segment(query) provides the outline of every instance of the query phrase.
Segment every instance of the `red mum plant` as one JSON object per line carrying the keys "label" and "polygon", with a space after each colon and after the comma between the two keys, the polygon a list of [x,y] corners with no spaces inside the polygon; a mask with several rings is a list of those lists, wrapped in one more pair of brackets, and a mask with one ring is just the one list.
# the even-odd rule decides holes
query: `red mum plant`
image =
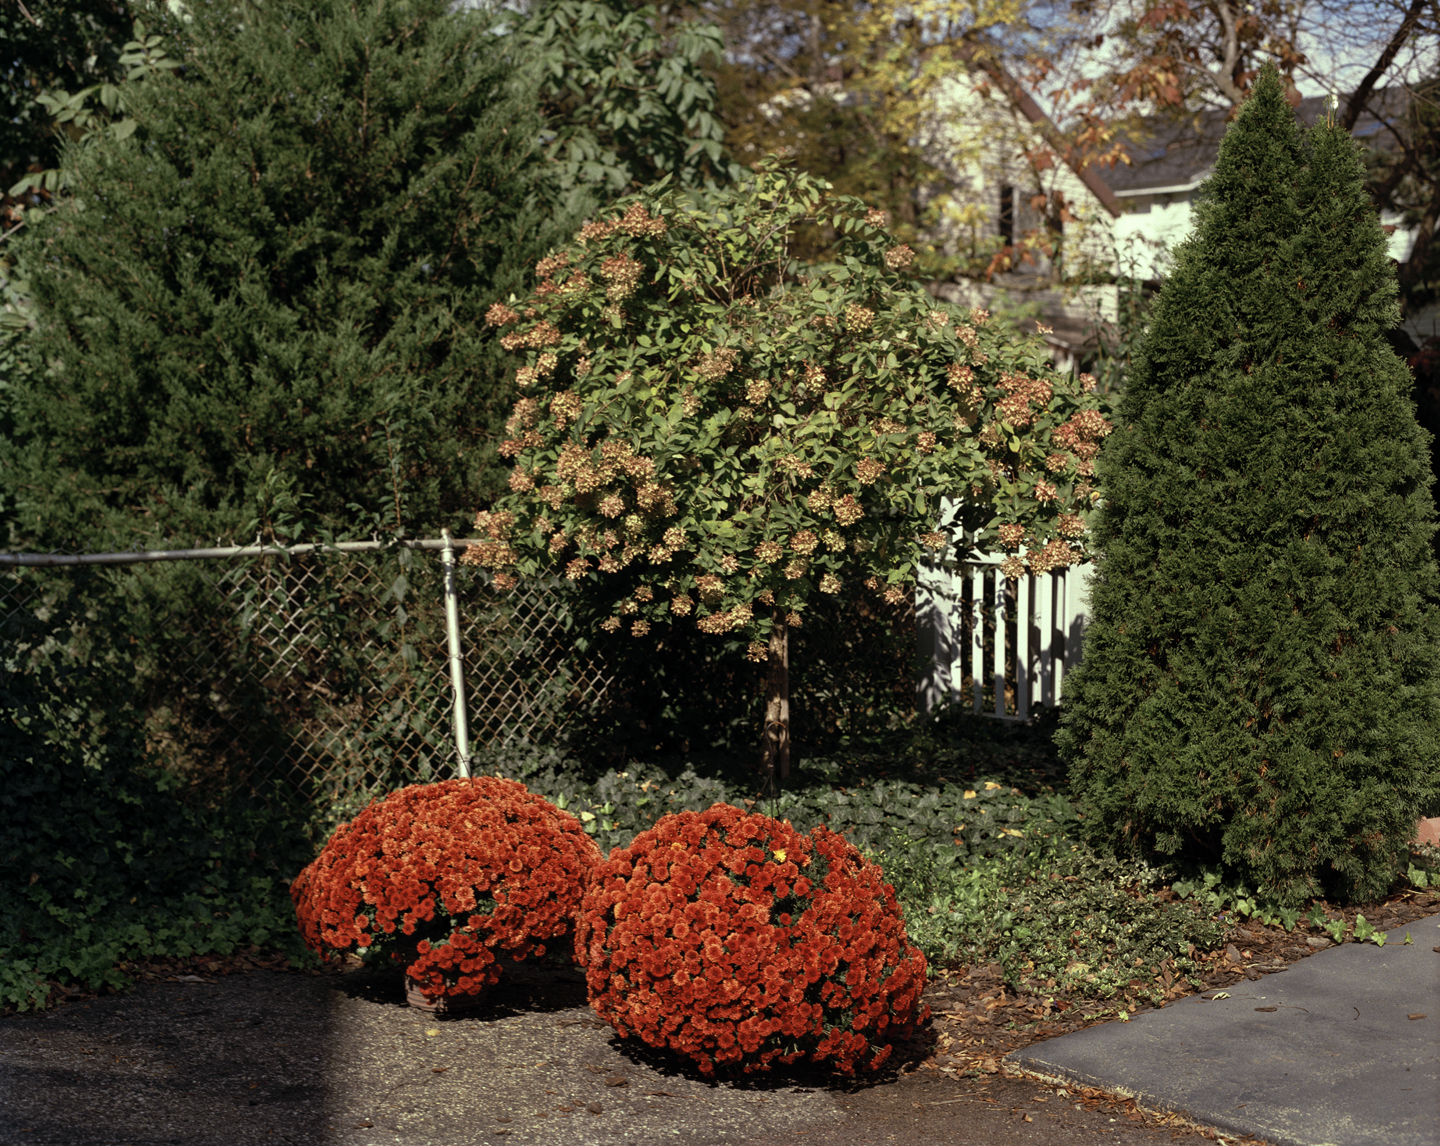
{"label": "red mum plant", "polygon": [[908,942],[894,890],[850,842],[822,827],[808,837],[787,823],[718,803],[706,811],[668,815],[595,868],[577,919],[575,954],[586,970],[591,1004],[621,1034],[689,1056],[707,1076],[721,1066],[767,1071],[773,1062],[828,1062],[844,1073],[878,1068],[890,1054],[892,1041],[909,1037],[930,1012],[920,1002],[927,966],[921,951]]}
{"label": "red mum plant", "polygon": [[480,777],[407,787],[371,804],[354,820],[338,828],[320,854],[294,881],[291,890],[304,940],[313,951],[378,948],[407,965],[407,975],[429,1001],[475,996],[501,978],[502,962],[545,956],[547,941],[570,935],[586,879],[602,855],[577,819],[512,780]]}

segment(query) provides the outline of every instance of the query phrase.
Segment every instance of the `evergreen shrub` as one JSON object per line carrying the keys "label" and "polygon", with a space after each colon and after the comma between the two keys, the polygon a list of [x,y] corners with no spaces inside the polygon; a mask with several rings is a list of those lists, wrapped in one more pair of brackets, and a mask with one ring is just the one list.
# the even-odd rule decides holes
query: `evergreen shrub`
{"label": "evergreen shrub", "polygon": [[775,1063],[824,1062],[847,1074],[882,1065],[894,1040],[908,1038],[929,1013],[919,1000],[926,980],[926,957],[907,941],[901,909],[882,872],[843,837],[820,826],[808,837],[786,822],[717,803],[706,811],[668,815],[597,867],[582,902],[576,933],[576,956],[586,969],[591,1005],[619,1034],[688,1056],[708,1076],[721,1067],[763,1072]]}
{"label": "evergreen shrub", "polygon": [[1440,618],[1427,441],[1416,422],[1407,372],[1384,338],[1397,321],[1396,284],[1380,224],[1363,191],[1361,159],[1352,140],[1328,123],[1302,135],[1273,68],[1265,71],[1225,137],[1214,172],[1197,197],[1195,233],[1180,246],[1097,467],[1106,498],[1094,524],[1098,558],[1082,665],[1067,681],[1060,743],[1091,840],[1122,851],[1190,865],[1218,864],[1281,905],[1318,895],[1378,898],[1401,872],[1418,816],[1440,812]]}
{"label": "evergreen shrub", "polygon": [[24,544],[81,548],[302,534],[436,528],[496,488],[495,424],[509,391],[496,338],[482,320],[491,297],[523,288],[533,259],[571,229],[544,159],[533,50],[521,37],[497,35],[497,14],[426,0],[402,5],[283,0],[258,6],[198,2],[161,22],[168,53],[181,66],[125,86],[126,132],[93,134],[63,156],[73,195],[28,220],[15,258],[36,310],[26,353],[39,364],[10,396],[10,440],[0,439],[0,486],[17,501],[15,526]]}

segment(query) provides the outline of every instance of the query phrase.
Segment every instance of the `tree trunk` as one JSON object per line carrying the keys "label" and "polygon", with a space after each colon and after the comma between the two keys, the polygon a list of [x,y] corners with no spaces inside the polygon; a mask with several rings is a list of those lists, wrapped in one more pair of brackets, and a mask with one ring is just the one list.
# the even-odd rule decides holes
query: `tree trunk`
{"label": "tree trunk", "polygon": [[773,625],[769,641],[765,720],[762,735],[762,770],[765,776],[765,797],[772,800],[778,797],[778,779],[787,778],[789,773],[790,751],[788,662],[788,631],[783,610],[776,608],[773,614]]}

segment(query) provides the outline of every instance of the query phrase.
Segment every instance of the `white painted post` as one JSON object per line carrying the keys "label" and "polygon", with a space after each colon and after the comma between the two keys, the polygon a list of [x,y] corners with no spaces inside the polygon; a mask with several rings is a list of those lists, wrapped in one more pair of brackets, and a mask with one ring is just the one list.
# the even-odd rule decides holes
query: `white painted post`
{"label": "white painted post", "polygon": [[[1093,566],[1086,564],[1072,567],[1066,571],[1065,578],[1066,603],[1063,669],[1057,666],[1057,670],[1067,675],[1079,665],[1083,649],[1083,631],[1088,605],[1088,589]],[[1062,691],[1057,685],[1056,704],[1060,702]]]}
{"label": "white painted post", "polygon": [[983,628],[984,614],[984,565],[975,564],[970,566],[968,571],[972,590],[972,645],[971,668],[974,712],[980,714],[983,710],[984,642]]}
{"label": "white painted post", "polygon": [[994,716],[1002,719],[1006,716],[1005,685],[1006,637],[1005,579],[999,567],[995,565],[991,570],[994,589],[993,611],[995,634],[992,649],[992,675],[994,691]]}
{"label": "white painted post", "polygon": [[1017,582],[1016,635],[1015,659],[1017,674],[1017,718],[1022,721],[1028,719],[1031,668],[1029,655],[1031,584],[1032,576],[1022,573]]}
{"label": "white painted post", "polygon": [[1055,582],[1053,577],[1047,576],[1038,580],[1037,591],[1039,595],[1039,646],[1038,650],[1040,687],[1039,694],[1041,703],[1053,706],[1054,684],[1053,662],[1054,650],[1054,631],[1055,627],[1054,608]]}

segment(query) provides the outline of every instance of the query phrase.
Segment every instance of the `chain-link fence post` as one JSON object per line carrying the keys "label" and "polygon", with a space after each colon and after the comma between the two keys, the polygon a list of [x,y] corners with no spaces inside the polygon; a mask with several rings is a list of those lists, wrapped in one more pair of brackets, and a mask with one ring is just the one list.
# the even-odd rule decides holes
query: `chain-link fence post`
{"label": "chain-link fence post", "polygon": [[460,636],[459,612],[455,580],[455,563],[451,536],[447,528],[441,532],[444,545],[442,556],[450,676],[453,693],[453,723],[459,777],[466,780],[470,777],[470,752]]}

